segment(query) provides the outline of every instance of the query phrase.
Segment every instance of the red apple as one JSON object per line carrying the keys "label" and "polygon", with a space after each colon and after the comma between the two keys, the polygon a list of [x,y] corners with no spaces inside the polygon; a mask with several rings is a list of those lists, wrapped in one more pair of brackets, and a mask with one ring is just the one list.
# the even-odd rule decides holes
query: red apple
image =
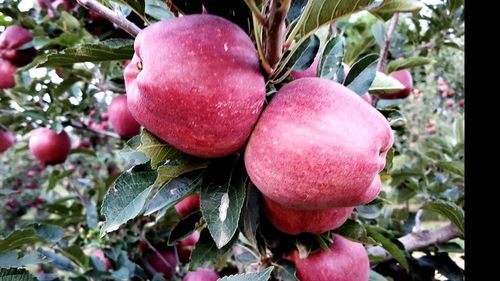
{"label": "red apple", "polygon": [[148,130],[174,147],[184,152],[195,156],[208,158],[226,156],[238,151],[245,143],[260,114],[265,98],[265,82],[260,70],[257,52],[250,38],[240,27],[221,17],[197,14],[157,22],[142,30],[135,40],[135,53],[131,62],[125,69],[125,79],[129,109],[136,120]]}
{"label": "red apple", "polygon": [[308,77],[316,77],[317,75],[317,71],[321,56],[322,55],[317,54],[313,61],[313,62],[310,67],[302,71],[294,71],[292,70],[290,74],[295,79],[303,78]]}
{"label": "red apple", "polygon": [[3,131],[0,127],[0,153],[2,153],[6,151],[15,144],[16,140],[14,136],[10,133],[7,131]]}
{"label": "red apple", "polygon": [[194,248],[195,244],[198,242],[200,235],[201,234],[197,231],[194,232],[188,237],[183,240],[180,241],[177,245],[177,251],[179,258],[179,260],[183,263],[187,263],[190,261],[190,257],[191,253]]}
{"label": "red apple", "polygon": [[461,99],[458,101],[458,105],[461,107],[464,107],[465,105],[465,99]]}
{"label": "red apple", "polygon": [[0,89],[5,89],[14,88],[15,86],[15,80],[16,66],[11,63],[10,61],[6,60],[0,59]]}
{"label": "red apple", "polygon": [[32,190],[34,189],[38,189],[39,187],[39,185],[33,182],[26,184],[25,188],[26,187],[28,189],[32,189]]}
{"label": "red apple", "polygon": [[113,128],[118,135],[124,139],[128,139],[140,133],[140,125],[134,118],[130,112],[127,103],[127,97],[123,95],[114,98],[111,103],[108,107],[108,111],[109,119]]}
{"label": "red apple", "polygon": [[333,236],[334,240],[330,251],[321,250],[311,254],[306,259],[300,259],[298,251],[295,251],[284,257],[294,263],[296,267],[298,279],[302,281],[368,281],[370,268],[368,255],[362,244],[350,241],[335,233]]}
{"label": "red apple", "polygon": [[91,146],[91,142],[88,140],[86,140],[78,139],[75,144],[75,148],[80,149],[86,148],[90,148]]}
{"label": "red apple", "polygon": [[455,103],[453,99],[447,99],[445,102],[445,106],[449,109],[453,108],[453,107]]}
{"label": "red apple", "polygon": [[7,27],[0,36],[0,59],[8,60],[12,63],[17,66],[23,66],[29,63],[36,55],[36,51],[33,47],[22,49],[20,49],[22,46],[32,41],[33,37],[30,31],[22,27],[17,25]]}
{"label": "red apple", "polygon": [[205,268],[198,268],[196,271],[187,273],[182,280],[185,281],[215,281],[219,280],[220,276],[219,277],[218,273],[211,269]]}
{"label": "red apple", "polygon": [[47,128],[40,128],[33,131],[31,136],[29,140],[29,149],[34,156],[41,162],[47,165],[53,165],[63,163],[66,159],[70,151],[71,147],[71,143],[70,139],[68,135],[65,131],[60,132],[59,134]]}
{"label": "red apple", "polygon": [[381,99],[400,99],[408,97],[413,89],[413,82],[411,73],[408,69],[404,69],[391,73],[390,75],[394,78],[401,82],[405,88],[395,93],[389,94],[383,93],[379,95],[380,100]]}
{"label": "red apple", "polygon": [[146,260],[148,264],[145,266],[152,276],[157,272],[164,273],[165,278],[169,279],[173,277],[177,263],[175,255],[171,250],[165,250],[158,252],[151,252],[146,256]]}
{"label": "red apple", "polygon": [[199,209],[200,207],[200,196],[199,194],[196,194],[188,196],[175,205],[175,208],[177,212],[181,217],[185,217],[190,214]]}
{"label": "red apple", "polygon": [[111,267],[111,265],[109,259],[105,257],[104,251],[100,249],[95,249],[91,254],[91,256],[95,256],[96,257],[104,264],[106,271],[109,271]]}
{"label": "red apple", "polygon": [[354,207],[333,208],[318,210],[299,210],[287,208],[264,196],[264,212],[271,223],[279,230],[285,233],[295,235],[306,232],[319,234],[339,227],[345,222],[353,211]]}
{"label": "red apple", "polygon": [[361,99],[353,92],[341,84],[321,78],[302,78],[289,83],[280,89],[265,110],[258,122],[249,140],[245,154],[246,169],[253,183],[266,196],[285,207],[302,210],[315,210],[339,207],[349,207],[368,203],[378,195],[381,184],[378,173],[384,168],[387,153],[393,143],[393,133],[385,117],[373,107]]}

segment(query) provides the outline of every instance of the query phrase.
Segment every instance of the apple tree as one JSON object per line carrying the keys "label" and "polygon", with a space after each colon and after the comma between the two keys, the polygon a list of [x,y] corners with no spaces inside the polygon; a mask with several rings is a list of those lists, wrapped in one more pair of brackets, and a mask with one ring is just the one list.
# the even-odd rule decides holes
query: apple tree
{"label": "apple tree", "polygon": [[309,281],[464,280],[464,95],[463,77],[464,1],[370,0],[351,1],[329,0],[165,0],[0,0],[0,280],[254,280]]}

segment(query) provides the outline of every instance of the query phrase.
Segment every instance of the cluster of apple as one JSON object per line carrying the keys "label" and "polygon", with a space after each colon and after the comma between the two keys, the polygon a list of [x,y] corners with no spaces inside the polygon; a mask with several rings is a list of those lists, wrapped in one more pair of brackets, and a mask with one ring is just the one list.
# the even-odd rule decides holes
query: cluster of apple
{"label": "cluster of apple", "polygon": [[[204,158],[217,158],[240,152],[247,142],[244,154],[246,168],[251,180],[263,195],[265,213],[272,224],[281,231],[291,234],[306,232],[320,233],[340,227],[351,214],[355,206],[368,203],[378,195],[381,184],[378,173],[384,168],[386,155],[393,143],[392,131],[386,119],[372,106],[346,87],[336,82],[307,75],[293,74],[297,79],[280,88],[261,115],[266,96],[265,81],[259,67],[257,52],[251,40],[243,30],[225,19],[209,15],[191,15],[156,23],[141,31],[135,41],[135,54],[124,72],[128,107],[134,119],[152,133],[179,150],[191,155]],[[302,260],[295,252],[285,257],[296,264],[298,277],[303,281],[368,280],[369,264],[367,255],[362,245],[335,235],[331,251],[319,251]],[[319,269],[311,273],[309,264]]]}

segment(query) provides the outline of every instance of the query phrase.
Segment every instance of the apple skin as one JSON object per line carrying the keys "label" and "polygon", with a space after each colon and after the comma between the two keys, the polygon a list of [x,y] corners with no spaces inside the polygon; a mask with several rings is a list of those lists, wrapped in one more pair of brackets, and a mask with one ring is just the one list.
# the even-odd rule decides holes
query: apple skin
{"label": "apple skin", "polygon": [[131,62],[126,68],[124,73],[129,109],[137,121],[152,133],[177,149],[191,155],[206,158],[223,157],[239,151],[245,143],[261,112],[265,98],[265,82],[260,69],[257,52],[250,38],[240,27],[221,17],[197,14],[185,16],[158,22],[142,30],[135,40],[135,53]]}
{"label": "apple skin", "polygon": [[146,268],[153,275],[157,272],[163,273],[165,278],[168,280],[173,277],[177,263],[175,255],[171,250],[164,250],[157,252],[151,252],[147,255],[146,259],[149,264]]}
{"label": "apple skin", "polygon": [[179,260],[183,263],[188,263],[190,260],[190,256],[193,249],[200,237],[200,233],[198,231],[194,231],[192,234],[183,240],[180,241],[177,245],[177,254],[178,252]]}
{"label": "apple skin", "polygon": [[7,60],[0,59],[0,89],[7,89],[14,88],[15,86],[15,74],[17,69],[16,66],[9,61]]}
{"label": "apple skin", "polygon": [[330,251],[321,250],[311,254],[304,259],[300,259],[297,250],[284,257],[292,262],[296,265],[298,279],[302,281],[368,281],[370,268],[368,255],[362,244],[351,241],[339,235],[335,234],[333,236],[334,241]]}
{"label": "apple skin", "polygon": [[387,151],[393,146],[393,133],[387,121],[383,115],[345,86],[329,80],[318,78],[302,78],[291,82],[280,89],[262,114],[250,138],[245,153],[245,166],[251,180],[264,195],[285,207],[302,210],[315,210],[338,207],[348,207],[365,204],[373,200],[379,194],[381,183],[378,173],[384,168]]}
{"label": "apple skin", "polygon": [[306,232],[311,233],[320,234],[327,231],[335,229],[343,225],[353,211],[354,207],[333,208],[318,210],[299,210],[286,208],[263,195],[264,201],[264,211],[271,224],[281,231],[288,234],[295,235]]}
{"label": "apple skin", "polygon": [[16,143],[16,139],[15,138],[11,133],[7,131],[2,131],[4,130],[0,129],[0,153],[2,153],[6,151]]}
{"label": "apple skin", "polygon": [[185,217],[197,210],[200,209],[200,195],[198,194],[194,194],[188,196],[175,205],[175,208],[177,212],[181,217]]}
{"label": "apple skin", "polygon": [[13,64],[17,66],[23,66],[29,63],[36,56],[37,52],[33,47],[21,50],[18,49],[33,40],[33,37],[30,31],[22,27],[17,25],[13,25],[6,28],[0,35],[0,58],[8,60]]}
{"label": "apple skin", "polygon": [[317,71],[321,56],[319,54],[314,58],[313,62],[310,67],[305,70],[301,71],[294,71],[292,70],[290,74],[294,79],[298,79],[308,77],[316,77],[317,75]]}
{"label": "apple skin", "polygon": [[41,162],[47,165],[53,165],[63,163],[66,159],[70,151],[71,147],[71,142],[68,134],[64,131],[58,134],[52,130],[45,128],[40,128],[33,131],[31,136],[29,140],[29,149],[34,156]]}
{"label": "apple skin", "polygon": [[123,95],[114,98],[108,107],[108,112],[109,120],[115,132],[123,138],[127,139],[139,134],[140,132],[140,125],[134,118],[130,112],[127,103],[127,97]]}
{"label": "apple skin", "polygon": [[401,82],[405,88],[395,93],[389,94],[382,93],[379,96],[380,99],[402,99],[408,97],[413,89],[413,82],[411,73],[408,69],[404,69],[392,73],[389,75]]}
{"label": "apple skin", "polygon": [[207,268],[198,268],[196,271],[187,273],[182,280],[185,281],[217,281],[220,277],[217,272],[211,269]]}

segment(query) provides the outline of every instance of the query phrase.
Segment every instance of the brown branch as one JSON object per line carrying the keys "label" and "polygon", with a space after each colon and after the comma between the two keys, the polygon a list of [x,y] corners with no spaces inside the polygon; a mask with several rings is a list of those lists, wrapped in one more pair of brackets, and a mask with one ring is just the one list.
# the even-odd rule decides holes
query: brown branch
{"label": "brown branch", "polygon": [[101,130],[97,130],[93,129],[82,123],[79,124],[74,122],[70,122],[68,125],[76,129],[84,130],[87,131],[102,135],[106,135],[105,136],[114,138],[121,139],[119,135],[115,133],[107,131]]}
{"label": "brown branch", "polygon": [[103,91],[110,91],[115,93],[124,94],[126,93],[126,90],[122,88],[115,87],[107,85],[106,85],[103,83],[98,83],[94,84],[91,84],[100,90]]}
{"label": "brown branch", "polygon": [[[410,252],[432,245],[437,244],[441,244],[447,242],[452,239],[462,236],[460,232],[454,225],[450,224],[443,227],[431,230],[424,230],[410,233],[398,239],[404,246],[407,251]],[[369,255],[381,257],[385,260],[389,260],[393,258],[391,256],[384,248],[378,246],[368,248]]]}
{"label": "brown branch", "polygon": [[385,36],[384,43],[384,45],[380,52],[380,57],[378,62],[377,69],[379,72],[386,73],[386,68],[387,58],[389,50],[393,35],[396,29],[398,21],[399,21],[399,13],[395,13],[392,19],[387,32]]}
{"label": "brown branch", "polygon": [[281,58],[283,53],[283,49],[285,38],[285,20],[289,9],[291,4],[291,0],[273,0],[271,4],[270,11],[267,21],[266,38],[266,57],[269,64],[273,69]]}
{"label": "brown branch", "polygon": [[130,21],[121,13],[117,13],[103,5],[95,0],[76,0],[79,4],[86,8],[94,11],[119,27],[134,37],[136,37],[141,30],[139,27]]}

